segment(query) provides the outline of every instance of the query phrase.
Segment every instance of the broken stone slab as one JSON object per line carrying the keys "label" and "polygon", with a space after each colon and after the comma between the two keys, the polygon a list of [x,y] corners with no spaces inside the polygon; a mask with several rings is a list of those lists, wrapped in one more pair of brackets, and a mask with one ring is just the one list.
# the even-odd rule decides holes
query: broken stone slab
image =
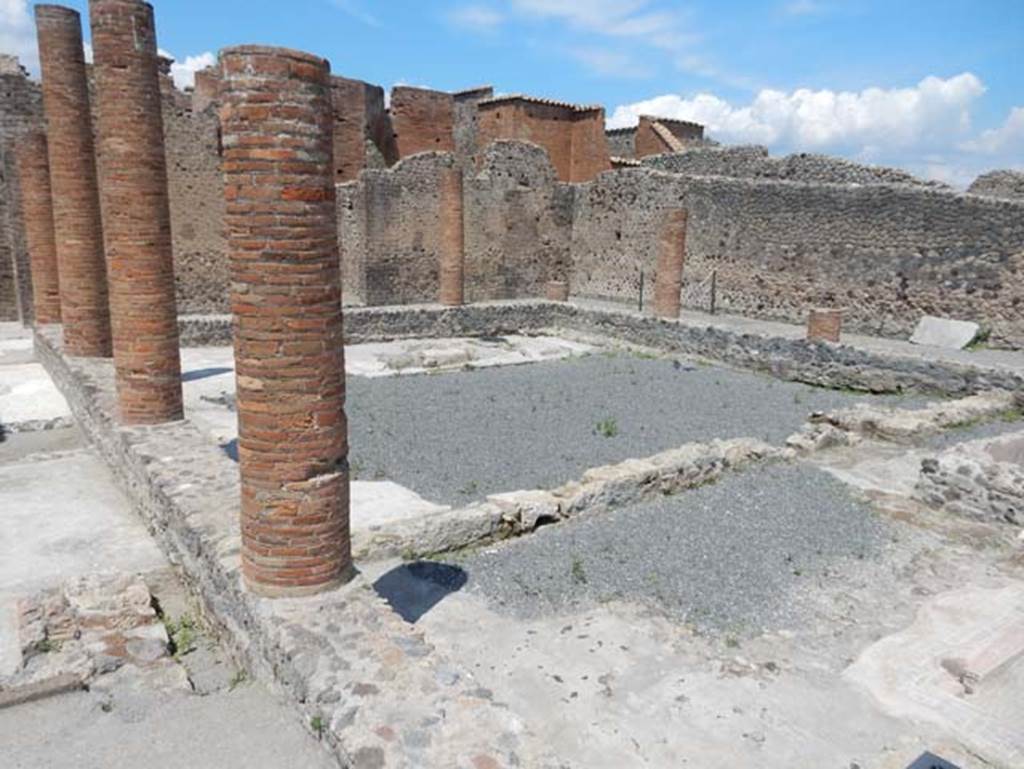
{"label": "broken stone slab", "polygon": [[827,431],[822,436],[818,426],[826,425],[844,432],[879,440],[901,443],[911,442],[918,438],[946,429],[1004,416],[1016,416],[1024,406],[1024,394],[1003,390],[993,390],[952,401],[932,403],[921,409],[909,410],[859,403],[850,408],[812,414],[803,431],[787,440],[787,444],[796,447],[818,443],[841,442],[839,437]]}
{"label": "broken stone slab", "polygon": [[947,349],[963,349],[969,345],[977,338],[980,331],[978,323],[941,318],[933,316],[924,316],[919,322],[909,341],[913,344],[937,347]]}
{"label": "broken stone slab", "polygon": [[1024,527],[1024,431],[997,438],[966,442],[950,448],[934,457],[923,459],[914,495],[930,507],[970,519],[992,522],[1004,522]]}

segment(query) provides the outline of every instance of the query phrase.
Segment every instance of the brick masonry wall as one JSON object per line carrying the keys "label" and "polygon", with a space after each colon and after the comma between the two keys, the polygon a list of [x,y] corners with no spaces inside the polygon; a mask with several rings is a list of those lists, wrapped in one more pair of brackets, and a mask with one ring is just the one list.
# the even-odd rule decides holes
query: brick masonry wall
{"label": "brick masonry wall", "polygon": [[480,171],[466,181],[466,297],[468,301],[523,298],[543,296],[548,281],[567,272],[569,258],[574,186],[559,182],[544,150],[538,146],[521,142],[502,141],[491,144],[484,152]]}
{"label": "brick masonry wall", "polygon": [[460,92],[453,95],[454,103],[454,125],[453,129],[455,152],[460,168],[471,169],[478,151],[483,148],[478,147],[478,103],[482,100],[493,97],[493,89],[488,86]]}
{"label": "brick masonry wall", "polygon": [[13,149],[17,138],[27,131],[40,129],[42,125],[41,92],[37,83],[30,81],[13,57],[0,56],[0,320],[15,320],[19,318],[19,307],[31,318],[31,294],[30,273],[19,201],[18,177]]}
{"label": "brick masonry wall", "polygon": [[690,213],[684,288],[702,282],[717,269],[718,307],[726,312],[804,324],[810,306],[844,307],[846,329],[889,336],[907,336],[924,313],[976,321],[991,329],[993,344],[1024,346],[1024,326],[1019,309],[1024,305],[1024,287],[1018,277],[1024,266],[1024,205],[910,185],[830,185],[685,176],[638,168],[606,174],[578,189],[573,232],[573,293],[636,303],[640,268],[650,278],[655,268],[658,218],[670,207],[684,205]]}
{"label": "brick masonry wall", "polygon": [[508,140],[530,142],[545,149],[559,180],[570,181],[572,177],[572,149],[573,129],[572,110],[569,106],[519,101],[500,101],[481,105],[479,113],[479,151],[483,152],[493,141]]}
{"label": "brick masonry wall", "polygon": [[572,136],[572,164],[570,182],[583,182],[591,180],[600,173],[611,169],[610,153],[605,133],[605,114],[603,109],[579,111],[573,115]]}
{"label": "brick masonry wall", "polygon": [[397,85],[391,92],[390,111],[391,121],[398,158],[403,159],[415,154],[428,151],[451,152],[455,151],[454,126],[454,100],[451,94],[442,92]]}
{"label": "brick masonry wall", "polygon": [[[360,181],[365,211],[355,223],[343,215],[347,225],[341,235],[345,263],[344,274],[361,261],[364,274],[363,301],[367,304],[385,304],[431,302],[437,301],[439,287],[439,265],[441,244],[440,207],[440,188],[442,171],[453,166],[453,156],[449,153],[424,153],[401,161],[389,170],[365,170]],[[352,224],[365,226],[363,259],[355,255],[353,241],[346,238]]]}
{"label": "brick masonry wall", "polygon": [[177,304],[180,313],[215,313],[228,311],[228,268],[223,227],[224,205],[220,172],[220,143],[216,101],[208,101],[202,109],[196,109],[195,98],[180,92],[164,93],[162,104],[171,224]]}
{"label": "brick masonry wall", "polygon": [[382,88],[357,80],[334,76],[332,80],[332,96],[335,119],[334,136],[334,158],[337,182],[353,181],[368,164],[368,143],[378,145],[377,150],[386,164],[393,164],[398,157],[391,132],[390,121],[384,108],[384,92]]}
{"label": "brick masonry wall", "polygon": [[636,140],[637,128],[633,128],[615,129],[606,131],[606,138],[611,156],[615,157],[632,158],[636,157]]}

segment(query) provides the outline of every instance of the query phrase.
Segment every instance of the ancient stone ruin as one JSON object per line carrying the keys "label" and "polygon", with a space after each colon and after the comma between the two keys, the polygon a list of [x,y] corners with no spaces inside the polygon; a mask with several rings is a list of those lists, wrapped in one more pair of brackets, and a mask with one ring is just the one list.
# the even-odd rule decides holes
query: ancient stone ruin
{"label": "ancient stone ruin", "polygon": [[[87,533],[0,553],[0,708],[103,684],[135,668],[175,690],[196,689],[184,661],[191,625],[169,621],[151,584],[155,558],[187,589],[208,631],[242,673],[281,694],[304,728],[344,767],[514,767],[659,766],[906,766],[932,749],[999,767],[1023,763],[1024,592],[1019,529],[1024,518],[1024,320],[1024,200],[1019,173],[986,173],[965,193],[894,170],[811,154],[772,158],[764,148],[720,146],[700,124],[644,114],[632,128],[606,130],[604,108],[475,87],[452,93],[398,85],[386,93],[312,53],[257,45],[230,46],[182,92],[158,52],[155,8],[140,0],[89,0],[93,62],[86,63],[80,14],[59,5],[36,6],[41,82],[6,55],[0,61],[0,410],[0,523],[27,541],[51,535],[24,518],[38,504],[90,520]],[[907,340],[924,316],[979,324],[965,351]],[[20,447],[75,431],[88,442],[44,452]],[[94,549],[110,573],[63,573]],[[79,474],[116,489],[94,506]]]}

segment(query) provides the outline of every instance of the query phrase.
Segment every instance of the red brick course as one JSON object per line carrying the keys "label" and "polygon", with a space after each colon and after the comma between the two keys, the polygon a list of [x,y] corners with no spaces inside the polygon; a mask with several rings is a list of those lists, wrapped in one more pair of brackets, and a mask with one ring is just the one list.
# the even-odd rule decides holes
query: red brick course
{"label": "red brick course", "polygon": [[242,487],[242,568],[248,585],[257,593],[274,596],[310,594],[336,586],[351,575],[345,385],[339,260],[337,244],[329,63],[310,55],[283,49],[243,46],[222,51],[221,121],[223,134],[227,237],[231,268],[239,426],[239,453]]}
{"label": "red brick course", "polygon": [[808,340],[821,341],[840,343],[842,320],[842,311],[838,309],[816,308],[809,312],[807,335]]}
{"label": "red brick course", "polygon": [[422,152],[432,151],[455,152],[454,130],[454,97],[448,93],[404,86],[397,86],[392,89],[390,106],[391,120],[398,159]]}
{"label": "red brick course", "polygon": [[659,235],[658,254],[654,293],[654,312],[659,318],[678,318],[681,310],[681,292],[686,250],[686,238],[688,215],[686,209],[673,209],[667,213]]}
{"label": "red brick course", "polygon": [[125,424],[151,424],[182,419],[183,413],[178,333],[158,59],[152,6],[140,0],[89,0],[98,111],[98,146],[102,180],[101,194],[110,299],[113,349],[120,416]]}
{"label": "red brick course", "polygon": [[21,194],[21,205],[31,269],[35,323],[40,324],[60,323],[61,312],[58,268],[54,232],[53,213],[46,135],[40,131],[32,131],[20,137],[16,146],[16,155]]}
{"label": "red brick course", "polygon": [[560,280],[552,280],[547,283],[545,287],[545,296],[549,301],[564,302],[568,301],[569,297],[569,287],[567,282]]}
{"label": "red brick course", "polygon": [[95,157],[80,17],[74,10],[54,5],[37,5],[35,10],[41,66],[44,109],[46,119],[57,259],[60,277],[61,309],[65,350],[69,355],[103,357],[112,355],[106,272]]}
{"label": "red brick course", "polygon": [[463,195],[463,178],[461,168],[450,168],[443,171],[440,182],[440,303],[449,306],[461,305],[464,301],[464,273],[465,261]]}

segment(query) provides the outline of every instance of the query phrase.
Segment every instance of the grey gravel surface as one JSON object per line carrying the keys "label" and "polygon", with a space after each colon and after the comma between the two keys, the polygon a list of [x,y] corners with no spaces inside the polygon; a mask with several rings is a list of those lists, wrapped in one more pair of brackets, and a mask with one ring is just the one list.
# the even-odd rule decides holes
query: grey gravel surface
{"label": "grey gravel surface", "polygon": [[497,610],[521,616],[535,616],[583,608],[611,600],[639,602],[702,629],[746,633],[801,624],[802,592],[815,590],[821,581],[878,557],[892,530],[866,505],[854,499],[844,485],[818,469],[801,465],[771,465],[725,476],[720,482],[673,496],[543,528],[530,536],[450,560],[468,572],[468,589],[482,593]]}
{"label": "grey gravel surface", "polygon": [[689,442],[750,436],[779,444],[800,427],[810,411],[843,407],[864,399],[903,405],[913,400],[907,396],[873,396],[828,390],[712,366],[690,367],[669,360],[620,355],[592,355],[587,357],[519,366],[431,375],[370,379],[348,378],[348,408],[352,465],[357,480],[389,479],[408,487],[430,500],[458,506],[495,492],[553,487],[578,478],[588,468],[657,453]]}

